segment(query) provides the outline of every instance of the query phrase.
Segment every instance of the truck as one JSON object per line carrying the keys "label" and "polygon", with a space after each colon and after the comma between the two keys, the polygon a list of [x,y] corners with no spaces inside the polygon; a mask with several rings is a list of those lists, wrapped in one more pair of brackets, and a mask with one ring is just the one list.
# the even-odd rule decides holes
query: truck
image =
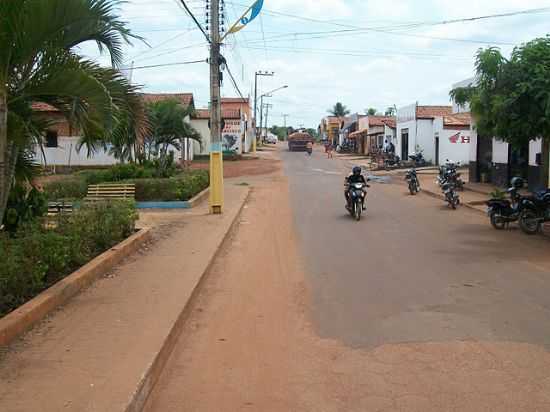
{"label": "truck", "polygon": [[309,133],[302,131],[296,132],[288,136],[288,145],[289,151],[306,151],[307,147],[307,143],[310,142],[313,144],[314,140],[312,136]]}

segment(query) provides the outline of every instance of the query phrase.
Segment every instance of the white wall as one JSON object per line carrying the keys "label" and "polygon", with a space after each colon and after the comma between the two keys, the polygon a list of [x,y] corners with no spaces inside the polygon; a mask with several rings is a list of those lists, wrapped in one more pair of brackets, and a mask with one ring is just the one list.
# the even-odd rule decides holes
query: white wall
{"label": "white wall", "polygon": [[60,137],[58,139],[58,147],[54,148],[44,147],[45,161],[41,150],[37,147],[35,155],[35,161],[42,165],[71,166],[107,166],[119,163],[117,159],[101,149],[99,152],[93,154],[92,157],[88,157],[86,148],[82,147],[79,153],[76,149],[80,138],[78,137]]}
{"label": "white wall", "polygon": [[492,161],[495,163],[507,164],[508,162],[508,143],[502,141],[497,139],[498,138],[493,138],[493,156]]}
{"label": "white wall", "polygon": [[190,125],[198,131],[202,138],[202,146],[198,142],[194,142],[193,149],[195,155],[204,154],[209,154],[210,150],[210,130],[208,126],[208,119],[191,119]]}
{"label": "white wall", "polygon": [[[401,140],[403,130],[408,129],[409,136],[408,141],[409,139],[409,148],[413,145],[416,138],[416,121],[414,120],[413,120],[397,124],[397,135],[396,154],[401,157],[402,153],[402,138]],[[410,149],[407,148],[407,153],[410,153]]]}
{"label": "white wall", "polygon": [[419,150],[423,152],[424,157],[427,161],[434,162],[435,160],[435,151],[434,128],[434,121],[430,119],[419,119],[415,125],[416,129],[416,139],[413,143],[409,138],[409,154],[413,153],[417,151],[417,145],[419,148]]}
{"label": "white wall", "polygon": [[470,128],[470,134],[471,140],[470,144],[469,159],[470,162],[477,162],[477,146],[478,142],[477,141],[478,139],[477,130],[474,126],[474,125],[473,121],[472,124]]}
{"label": "white wall", "polygon": [[454,162],[459,162],[463,165],[469,165],[471,140],[470,130],[456,130],[444,129],[440,132],[439,141],[439,157],[440,163],[446,162],[447,159]]}
{"label": "white wall", "polygon": [[536,139],[538,140],[530,141],[529,146],[529,165],[532,166],[538,166],[536,162],[536,156],[537,154],[542,152],[542,140],[540,139]]}

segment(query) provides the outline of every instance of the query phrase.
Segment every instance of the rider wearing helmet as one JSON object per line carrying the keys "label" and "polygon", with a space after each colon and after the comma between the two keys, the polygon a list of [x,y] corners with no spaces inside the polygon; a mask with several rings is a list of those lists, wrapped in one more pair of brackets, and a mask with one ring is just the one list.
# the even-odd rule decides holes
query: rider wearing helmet
{"label": "rider wearing helmet", "polygon": [[[367,180],[362,174],[362,170],[360,166],[356,166],[352,168],[352,173],[347,176],[345,180],[345,189],[346,207],[349,208],[350,206],[350,202],[349,189],[351,184],[358,183],[363,183],[368,188],[367,182],[368,178]],[[367,208],[363,204],[363,209]]]}

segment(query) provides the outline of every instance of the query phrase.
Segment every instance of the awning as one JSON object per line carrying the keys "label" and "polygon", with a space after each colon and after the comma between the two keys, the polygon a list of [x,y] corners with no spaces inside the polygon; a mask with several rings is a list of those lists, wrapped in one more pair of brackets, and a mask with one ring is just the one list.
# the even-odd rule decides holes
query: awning
{"label": "awning", "polygon": [[361,137],[366,137],[368,132],[368,129],[362,129],[362,130],[354,132],[350,134],[349,134],[348,138],[352,139],[363,138]]}

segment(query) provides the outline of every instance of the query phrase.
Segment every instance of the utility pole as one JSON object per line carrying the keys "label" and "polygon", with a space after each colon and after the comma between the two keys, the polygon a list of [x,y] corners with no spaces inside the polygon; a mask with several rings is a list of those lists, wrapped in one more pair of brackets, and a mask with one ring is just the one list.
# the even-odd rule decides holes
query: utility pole
{"label": "utility pole", "polygon": [[[256,128],[255,133],[256,134],[255,139],[253,142],[253,148],[252,150],[254,154],[256,151],[256,145],[259,134],[257,128],[258,124],[257,119],[257,100],[258,76],[267,76],[271,77],[274,76],[274,72],[266,72],[258,71],[256,72],[255,73],[255,78],[254,101],[254,120]],[[260,121],[260,133],[261,131],[261,126],[262,124],[260,119]]]}
{"label": "utility pole", "polygon": [[221,214],[223,210],[224,195],[223,180],[223,159],[221,139],[221,110],[220,87],[220,38],[219,27],[220,23],[219,18],[219,0],[211,0],[210,15],[210,38],[211,42],[210,53],[210,92],[211,96],[210,119],[211,146],[210,153],[210,195],[209,200],[211,213],[216,214]]}
{"label": "utility pole", "polygon": [[256,139],[261,138],[262,133],[263,121],[263,110],[264,106],[263,101],[264,95],[262,95],[260,99],[260,122],[259,132],[257,131],[256,135]]}
{"label": "utility pole", "polygon": [[282,116],[284,119],[284,121],[285,141],[288,140],[287,120],[287,117],[289,117],[289,114],[282,114]]}
{"label": "utility pole", "polygon": [[266,104],[266,113],[265,130],[264,141],[267,140],[268,130],[268,120],[269,108],[273,106],[272,104]]}

